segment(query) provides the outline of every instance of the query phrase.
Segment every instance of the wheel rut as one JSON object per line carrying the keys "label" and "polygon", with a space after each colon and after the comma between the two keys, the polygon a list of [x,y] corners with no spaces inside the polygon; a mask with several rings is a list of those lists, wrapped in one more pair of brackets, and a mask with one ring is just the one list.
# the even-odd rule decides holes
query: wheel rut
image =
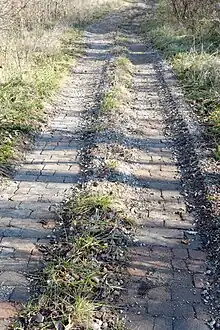
{"label": "wheel rut", "polygon": [[204,275],[206,268],[206,253],[203,249],[201,239],[195,226],[195,219],[189,209],[182,194],[183,190],[181,175],[177,166],[178,160],[173,151],[173,142],[168,133],[166,121],[166,113],[171,105],[165,105],[160,93],[165,89],[158,77],[157,64],[160,59],[158,54],[152,48],[145,45],[134,35],[129,44],[130,58],[135,68],[132,87],[133,99],[131,103],[131,121],[126,136],[129,148],[133,150],[133,168],[131,168],[131,174],[135,180],[132,185],[136,195],[136,206],[134,206],[137,220],[136,242],[131,249],[132,260],[128,270],[131,277],[126,295],[127,316],[130,329],[167,329],[171,330],[184,329],[209,329],[205,322],[209,319],[207,307],[202,302],[201,293],[205,279]]}

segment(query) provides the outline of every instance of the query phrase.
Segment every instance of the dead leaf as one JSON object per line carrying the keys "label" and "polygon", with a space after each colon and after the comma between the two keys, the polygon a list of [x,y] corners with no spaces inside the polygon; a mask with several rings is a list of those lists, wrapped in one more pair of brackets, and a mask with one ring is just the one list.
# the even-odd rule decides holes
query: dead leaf
{"label": "dead leaf", "polygon": [[182,241],[181,239],[181,243],[186,244],[184,245],[189,245],[190,243],[191,242],[187,239],[183,239]]}

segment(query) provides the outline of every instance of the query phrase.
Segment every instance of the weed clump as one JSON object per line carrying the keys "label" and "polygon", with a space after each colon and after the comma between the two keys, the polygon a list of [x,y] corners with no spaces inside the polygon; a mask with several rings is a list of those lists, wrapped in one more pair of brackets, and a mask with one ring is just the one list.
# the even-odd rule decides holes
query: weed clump
{"label": "weed clump", "polygon": [[114,308],[109,306],[118,301],[118,292],[123,289],[119,283],[121,276],[119,269],[123,269],[126,262],[126,247],[129,241],[130,226],[121,213],[113,209],[114,201],[112,196],[85,192],[79,192],[71,199],[65,203],[60,214],[62,236],[57,243],[45,248],[46,264],[36,284],[36,288],[40,288],[42,293],[37,295],[15,322],[13,329],[93,329],[94,323],[101,325],[105,323],[109,329],[118,329],[118,319],[113,312]]}

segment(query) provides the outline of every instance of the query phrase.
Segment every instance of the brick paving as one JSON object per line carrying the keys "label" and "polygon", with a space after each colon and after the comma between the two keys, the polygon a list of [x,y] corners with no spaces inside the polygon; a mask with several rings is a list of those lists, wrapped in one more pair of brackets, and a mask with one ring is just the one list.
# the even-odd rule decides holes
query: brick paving
{"label": "brick paving", "polygon": [[19,169],[12,182],[8,183],[5,188],[1,190],[0,195],[0,320],[11,316],[16,310],[10,302],[25,303],[29,298],[30,294],[27,273],[39,268],[40,264],[41,256],[37,248],[38,245],[47,241],[51,238],[56,216],[56,204],[62,201],[69,188],[77,181],[78,169],[78,164],[76,163],[77,149],[77,142],[73,127],[77,125],[79,114],[77,110],[72,113],[71,104],[65,103],[65,98],[61,97],[60,103],[56,104],[59,108],[63,102],[65,104],[54,121],[50,122],[47,130],[38,137],[32,152],[28,153],[25,161]]}
{"label": "brick paving", "polygon": [[[77,82],[70,79],[57,98],[54,106],[58,113],[55,118],[50,120],[47,129],[37,137],[36,142],[32,151],[26,155],[25,161],[19,169],[13,180],[6,185],[0,192],[0,323],[0,328],[4,330],[5,318],[13,316],[17,310],[12,303],[23,303],[27,301],[30,295],[29,288],[29,283],[27,275],[29,271],[34,271],[40,267],[41,255],[37,248],[39,244],[48,242],[53,234],[52,230],[55,224],[57,203],[61,202],[73,184],[78,181],[79,166],[77,162],[77,150],[79,147],[79,138],[76,133],[76,129],[78,125],[80,112],[83,108],[82,100],[78,98],[79,89],[83,94],[84,84],[87,84],[87,79]],[[68,96],[71,89],[71,100]],[[76,83],[79,88],[74,88]],[[77,70],[81,70],[80,64]]]}
{"label": "brick paving", "polygon": [[201,241],[196,229],[192,215],[188,213],[184,199],[180,192],[181,188],[180,175],[169,142],[164,135],[165,124],[163,115],[164,105],[158,92],[162,87],[157,77],[154,64],[158,54],[137,41],[135,36],[134,40],[129,49],[131,53],[130,57],[135,67],[135,73],[133,79],[133,87],[134,93],[132,106],[133,128],[140,133],[132,134],[128,132],[128,138],[135,149],[133,162],[137,167],[132,171],[136,179],[136,184],[139,188],[139,194],[144,212],[140,212],[135,246],[131,249],[132,259],[128,271],[130,275],[129,287],[124,300],[126,300],[128,325],[131,330],[205,330],[210,328],[205,324],[209,318],[206,307],[202,301],[201,294],[205,279],[204,275],[206,268],[206,254],[202,249]]}

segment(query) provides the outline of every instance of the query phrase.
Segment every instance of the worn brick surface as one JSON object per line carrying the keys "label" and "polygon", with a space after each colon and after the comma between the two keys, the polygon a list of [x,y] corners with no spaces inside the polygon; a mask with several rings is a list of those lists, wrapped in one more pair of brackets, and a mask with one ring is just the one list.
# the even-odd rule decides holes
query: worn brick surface
{"label": "worn brick surface", "polygon": [[196,288],[200,288],[201,289],[205,287],[205,278],[204,274],[194,274],[193,277],[195,285]]}
{"label": "worn brick surface", "polygon": [[204,252],[200,250],[195,250],[189,249],[189,255],[191,259],[204,260],[204,262],[207,258],[207,254]]}
{"label": "worn brick surface", "polygon": [[130,328],[132,324],[132,330],[154,330],[154,318],[146,314],[146,313],[142,315],[141,314],[139,315],[136,313],[131,313],[129,317],[129,321],[127,324],[128,327]]}
{"label": "worn brick surface", "polygon": [[[136,70],[133,79],[135,90],[132,107],[134,111],[133,118],[139,118],[135,122],[137,129],[142,128],[140,147],[133,155],[133,163],[137,162],[139,166],[133,170],[133,174],[137,181],[137,185],[141,190],[139,199],[146,211],[144,216],[138,219],[138,228],[136,232],[137,241],[140,246],[140,250],[133,250],[132,257],[129,267],[130,285],[136,293],[132,292],[137,306],[136,311],[139,315],[140,320],[140,329],[148,329],[148,325],[143,325],[146,316],[154,318],[153,330],[207,330],[205,323],[207,316],[207,308],[202,304],[201,291],[205,280],[204,275],[206,268],[206,254],[201,249],[201,239],[196,231],[193,217],[188,212],[181,192],[181,181],[172,151],[163,134],[165,124],[161,116],[163,112],[157,91],[158,82],[154,67],[155,53],[146,54],[144,46],[136,41],[131,45],[133,53],[132,58]],[[135,328],[136,324],[132,319],[132,315],[130,329]],[[135,288],[138,277],[140,282],[139,288]],[[132,313],[135,309],[135,304],[133,304]],[[150,127],[154,128],[153,134]],[[128,318],[130,317],[128,307]],[[143,121],[146,126],[142,126]]]}
{"label": "worn brick surface", "polygon": [[194,318],[188,318],[190,319],[176,320],[174,322],[174,330],[206,330],[210,329],[203,321],[197,320]]}
{"label": "worn brick surface", "polygon": [[188,260],[186,261],[188,269],[193,273],[204,273],[206,269],[206,265],[204,261],[205,260]]}
{"label": "worn brick surface", "polygon": [[10,297],[10,301],[15,302],[23,303],[27,302],[30,297],[30,293],[29,288],[22,286],[24,287],[19,286],[21,287],[17,286],[19,287],[15,287]]}
{"label": "worn brick surface", "polygon": [[171,293],[169,288],[161,286],[162,287],[158,287],[148,290],[147,295],[149,299],[157,300],[162,302],[163,301],[170,301],[171,299]]}
{"label": "worn brick surface", "polygon": [[172,325],[173,321],[172,318],[162,317],[156,317],[154,325],[154,330],[173,330]]}

